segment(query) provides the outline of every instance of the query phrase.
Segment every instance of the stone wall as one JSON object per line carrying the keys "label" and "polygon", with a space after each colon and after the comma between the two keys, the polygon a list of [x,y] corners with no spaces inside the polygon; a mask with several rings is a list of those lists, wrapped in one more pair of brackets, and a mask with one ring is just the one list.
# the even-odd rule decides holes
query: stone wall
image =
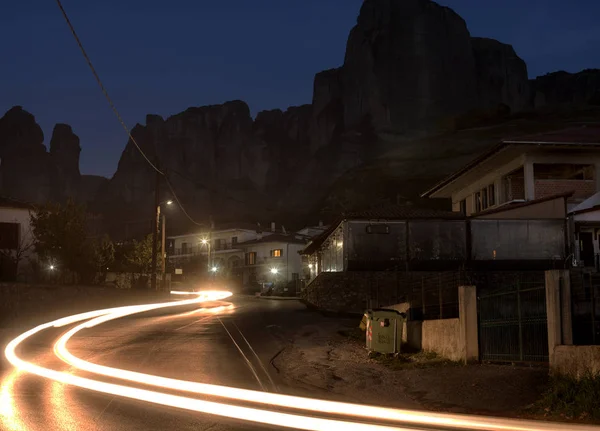
{"label": "stone wall", "polygon": [[324,272],[318,275],[304,290],[301,295],[303,300],[312,306],[329,311],[363,313],[366,308],[376,308],[385,304],[397,303],[399,295],[400,275],[394,272],[374,271],[366,271],[364,272]]}
{"label": "stone wall", "polygon": [[578,379],[587,375],[592,375],[596,376],[600,374],[600,346],[596,345],[590,346],[559,345],[554,348],[554,353],[551,368],[553,372],[574,377]]}
{"label": "stone wall", "polygon": [[[425,310],[426,318],[434,319],[439,318],[440,309],[439,292],[441,287],[444,292],[444,306],[453,306],[453,312],[449,307],[443,317],[456,317],[456,306],[458,302],[457,291],[458,286],[464,284],[463,274],[459,271],[348,271],[344,272],[322,272],[302,291],[302,297],[308,304],[324,310],[363,313],[366,308],[375,308],[410,301],[416,309],[421,311]],[[424,308],[422,301],[425,297],[426,303]]]}

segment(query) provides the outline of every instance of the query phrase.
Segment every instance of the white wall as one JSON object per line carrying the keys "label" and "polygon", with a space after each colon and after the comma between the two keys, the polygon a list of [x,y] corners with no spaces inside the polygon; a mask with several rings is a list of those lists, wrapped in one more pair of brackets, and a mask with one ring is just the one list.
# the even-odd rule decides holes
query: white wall
{"label": "white wall", "polygon": [[[293,244],[282,242],[261,242],[261,243],[249,245],[244,248],[246,253],[253,252],[257,253],[256,259],[257,277],[258,281],[267,282],[274,281],[275,275],[269,273],[273,267],[278,270],[276,277],[277,281],[292,281],[292,274],[296,273],[300,279],[303,274],[303,267],[302,258],[299,252],[305,248],[305,244]],[[280,249],[284,251],[282,257],[271,257],[271,250]]]}

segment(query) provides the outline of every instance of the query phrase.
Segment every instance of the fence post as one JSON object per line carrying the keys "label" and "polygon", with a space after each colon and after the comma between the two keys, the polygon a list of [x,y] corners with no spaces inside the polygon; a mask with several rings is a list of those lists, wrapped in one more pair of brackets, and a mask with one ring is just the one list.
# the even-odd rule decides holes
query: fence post
{"label": "fence post", "polygon": [[[573,345],[572,313],[571,285],[570,280],[570,271],[566,270],[563,273],[560,295],[561,305],[561,316],[562,338],[562,345]],[[593,290],[592,286],[589,287]],[[592,311],[593,314],[596,311]]]}
{"label": "fence post", "polygon": [[476,291],[476,286],[458,286],[459,308],[459,320],[460,336],[459,338],[462,360],[467,363],[479,360],[478,331],[477,300]]}
{"label": "fence post", "polygon": [[561,279],[568,278],[568,271],[560,270],[550,270],[545,272],[545,282],[546,304],[547,315],[548,345],[549,361],[551,369],[554,363],[554,355],[555,347],[562,344],[562,337],[561,300]]}

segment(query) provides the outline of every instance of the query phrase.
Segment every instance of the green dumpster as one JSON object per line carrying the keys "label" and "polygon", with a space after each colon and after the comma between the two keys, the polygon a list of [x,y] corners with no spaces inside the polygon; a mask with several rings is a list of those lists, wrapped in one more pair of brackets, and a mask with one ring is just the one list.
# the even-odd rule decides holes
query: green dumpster
{"label": "green dumpster", "polygon": [[380,353],[389,354],[395,354],[400,352],[402,338],[403,324],[406,318],[404,314],[392,309],[376,309],[365,312],[366,322],[366,345],[367,349]]}

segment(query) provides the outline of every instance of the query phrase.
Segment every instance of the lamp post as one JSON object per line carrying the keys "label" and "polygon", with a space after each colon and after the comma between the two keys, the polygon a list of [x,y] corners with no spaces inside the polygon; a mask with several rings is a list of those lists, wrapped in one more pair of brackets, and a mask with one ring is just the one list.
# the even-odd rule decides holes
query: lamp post
{"label": "lamp post", "polygon": [[207,246],[207,267],[208,271],[212,271],[212,268],[210,256],[210,249],[211,251],[210,243],[209,239],[202,239],[200,243]]}
{"label": "lamp post", "polygon": [[161,287],[163,287],[166,280],[165,272],[166,266],[165,254],[166,226],[166,218],[163,213],[161,221],[161,204],[171,205],[173,201],[168,199],[167,201],[159,202],[156,207],[155,220],[153,232],[152,251],[151,276],[151,287],[153,290],[157,290],[156,269],[156,252],[159,228],[159,223],[162,222],[161,255],[161,268],[162,270]]}

